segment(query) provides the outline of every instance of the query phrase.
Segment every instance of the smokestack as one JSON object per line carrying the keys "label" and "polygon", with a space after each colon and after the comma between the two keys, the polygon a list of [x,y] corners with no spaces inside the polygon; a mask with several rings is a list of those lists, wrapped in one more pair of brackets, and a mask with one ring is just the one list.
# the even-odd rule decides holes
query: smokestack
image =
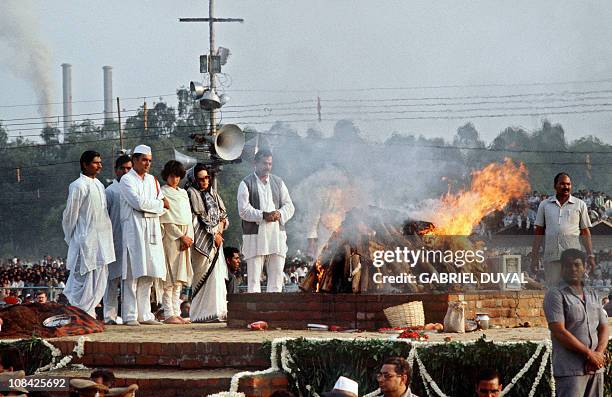
{"label": "smokestack", "polygon": [[63,127],[64,133],[67,133],[69,128],[72,123],[72,92],[71,69],[71,64],[64,63],[60,66],[62,67],[63,87]]}
{"label": "smokestack", "polygon": [[104,113],[105,121],[113,121],[113,109],[112,78],[112,66],[103,66],[104,93]]}

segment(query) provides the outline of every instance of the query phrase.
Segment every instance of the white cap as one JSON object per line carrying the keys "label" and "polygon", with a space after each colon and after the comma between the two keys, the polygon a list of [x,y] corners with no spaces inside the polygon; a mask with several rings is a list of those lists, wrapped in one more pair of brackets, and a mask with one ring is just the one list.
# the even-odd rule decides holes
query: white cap
{"label": "white cap", "polygon": [[340,377],[339,377],[334,386],[334,390],[341,390],[347,392],[356,396],[358,396],[358,383],[355,381],[346,377],[342,376]]}
{"label": "white cap", "polygon": [[136,146],[133,152],[133,154],[143,154],[150,155],[152,154],[151,149],[149,146],[145,145],[140,145]]}

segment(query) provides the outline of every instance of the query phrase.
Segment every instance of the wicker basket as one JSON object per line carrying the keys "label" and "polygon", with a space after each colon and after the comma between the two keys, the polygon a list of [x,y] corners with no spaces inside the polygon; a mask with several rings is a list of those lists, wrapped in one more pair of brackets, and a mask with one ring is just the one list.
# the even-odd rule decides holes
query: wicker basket
{"label": "wicker basket", "polygon": [[415,301],[396,306],[391,307],[384,309],[384,313],[391,327],[411,327],[422,326],[425,324],[424,317],[424,313],[422,301]]}

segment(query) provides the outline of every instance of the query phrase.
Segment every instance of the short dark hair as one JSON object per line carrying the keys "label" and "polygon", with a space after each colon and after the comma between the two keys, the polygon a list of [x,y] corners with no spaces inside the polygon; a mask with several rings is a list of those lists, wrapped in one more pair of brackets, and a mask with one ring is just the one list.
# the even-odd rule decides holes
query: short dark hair
{"label": "short dark hair", "polygon": [[212,179],[212,172],[211,170],[206,164],[202,163],[198,163],[194,166],[193,175],[194,179],[196,179],[199,172],[203,170],[207,171],[207,172]]}
{"label": "short dark hair", "polygon": [[38,290],[35,295],[37,296],[42,295],[44,294],[46,297],[47,293],[45,290]]}
{"label": "short dark hair", "polygon": [[410,384],[411,376],[411,368],[407,360],[401,357],[389,357],[383,361],[383,365],[395,365],[395,372],[399,375],[407,375],[407,384]]}
{"label": "short dark hair", "polygon": [[269,149],[265,148],[259,150],[258,151],[255,155],[254,159],[256,163],[257,162],[259,161],[263,158],[270,157],[272,157],[272,153]]}
{"label": "short dark hair", "polygon": [[133,153],[131,156],[132,159],[135,160],[139,159],[143,154],[144,156],[144,153]]}
{"label": "short dark hair", "polygon": [[572,248],[564,250],[561,254],[560,261],[562,266],[563,265],[569,264],[572,262],[577,259],[582,259],[580,260],[584,263],[582,264],[586,263],[586,254],[582,251],[578,249],[577,249]]}
{"label": "short dark hair", "polygon": [[161,174],[163,180],[166,181],[169,176],[172,175],[179,177],[180,179],[184,178],[186,172],[184,167],[182,163],[178,161],[174,160],[170,160],[165,164]]}
{"label": "short dark hair", "polygon": [[285,390],[276,390],[269,396],[272,397],[295,397],[295,393],[294,395],[291,391]]}
{"label": "short dark hair", "polygon": [[567,176],[571,181],[571,178],[569,174],[565,172],[559,172],[554,178],[554,184],[556,187],[556,183],[557,185],[559,179],[563,176]]}
{"label": "short dark hair", "polygon": [[127,155],[122,155],[118,157],[115,162],[115,169],[119,169],[122,165],[128,162],[131,162],[132,160],[131,156]]}
{"label": "short dark hair", "polygon": [[228,259],[232,257],[234,253],[238,253],[239,254],[240,252],[236,247],[228,246],[223,248],[223,253],[226,259]]}
{"label": "short dark hair", "polygon": [[88,164],[92,162],[93,161],[95,157],[101,157],[100,153],[96,151],[90,150],[86,150],[88,151],[83,152],[80,158],[80,165],[81,171],[85,171],[85,169],[84,164]]}
{"label": "short dark hair", "polygon": [[112,382],[115,380],[115,376],[113,372],[107,369],[102,368],[98,368],[93,371],[90,375],[90,379],[93,379],[101,377],[103,381],[103,383],[107,383]]}
{"label": "short dark hair", "polygon": [[477,384],[481,381],[487,381],[491,380],[498,379],[499,382],[502,383],[501,374],[496,369],[490,368],[484,368],[479,372],[475,383]]}

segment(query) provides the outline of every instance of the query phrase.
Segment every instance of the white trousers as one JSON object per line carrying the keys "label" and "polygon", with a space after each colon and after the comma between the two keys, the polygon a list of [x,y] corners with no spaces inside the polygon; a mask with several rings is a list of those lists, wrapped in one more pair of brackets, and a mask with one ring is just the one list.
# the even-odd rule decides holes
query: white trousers
{"label": "white trousers", "polygon": [[283,284],[283,273],[285,258],[276,254],[262,255],[247,259],[248,293],[261,292],[261,277],[264,264],[266,265],[267,277],[267,292],[282,292]]}
{"label": "white trousers", "polygon": [[102,299],[106,289],[108,274],[108,269],[107,265],[103,265],[83,275],[76,269],[71,271],[63,292],[72,306],[75,306],[84,311],[95,319],[96,317],[95,309]]}
{"label": "white trousers", "polygon": [[108,281],[107,288],[103,298],[104,314],[104,322],[112,321],[116,321],[118,314],[118,307],[119,291],[121,280],[121,276],[116,278]]}
{"label": "white trousers", "polygon": [[179,303],[180,293],[182,289],[183,285],[181,282],[174,283],[166,281],[164,282],[162,299],[162,306],[164,314],[164,318],[167,319],[171,317],[180,317],[180,307]]}
{"label": "white trousers", "polygon": [[156,319],[151,311],[151,288],[153,284],[154,278],[145,276],[134,279],[132,276],[131,266],[127,267],[127,278],[123,280],[122,313],[122,319],[124,323],[136,320],[140,322],[145,321]]}

